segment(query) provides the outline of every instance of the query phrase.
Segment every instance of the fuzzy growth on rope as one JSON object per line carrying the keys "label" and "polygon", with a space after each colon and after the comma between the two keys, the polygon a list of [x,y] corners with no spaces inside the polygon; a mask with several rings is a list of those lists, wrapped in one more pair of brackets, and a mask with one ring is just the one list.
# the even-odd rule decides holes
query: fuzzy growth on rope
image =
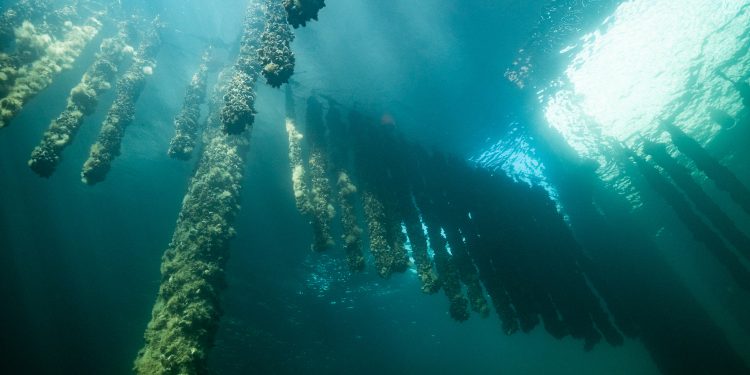
{"label": "fuzzy growth on rope", "polygon": [[72,143],[75,136],[83,122],[85,117],[94,113],[100,96],[111,88],[114,82],[118,67],[130,49],[127,45],[128,36],[125,25],[121,25],[119,33],[115,36],[103,40],[94,61],[83,76],[79,84],[72,89],[69,95],[66,108],[56,119],[51,122],[40,143],[33,150],[28,164],[31,169],[42,177],[49,177],[55,170],[61,159],[63,150]]}
{"label": "fuzzy growth on rope", "polygon": [[205,101],[206,93],[208,64],[211,54],[210,47],[203,55],[198,71],[193,75],[185,96],[182,107],[180,111],[174,120],[175,134],[171,140],[168,151],[168,155],[173,158],[183,160],[188,160],[191,156],[194,149],[197,143],[200,115],[200,107]]}
{"label": "fuzzy growth on rope", "polygon": [[89,185],[93,185],[104,180],[111,167],[112,162],[120,153],[121,143],[126,127],[135,119],[135,105],[146,83],[147,77],[151,75],[156,65],[155,58],[161,46],[161,39],[160,32],[162,27],[157,18],[146,33],[136,54],[133,64],[118,82],[117,95],[103,123],[96,142],[90,149],[89,157],[84,164],[81,174],[82,182]]}
{"label": "fuzzy growth on rope", "polygon": [[75,26],[70,23],[66,24],[67,31],[65,37],[61,40],[50,43],[44,48],[40,58],[28,66],[24,66],[13,72],[15,77],[14,84],[7,89],[7,95],[0,100],[0,128],[7,126],[12,118],[16,116],[28,101],[50,85],[55,77],[61,72],[72,68],[80,53],[99,31],[102,25],[98,20],[92,17],[87,20],[83,26]]}

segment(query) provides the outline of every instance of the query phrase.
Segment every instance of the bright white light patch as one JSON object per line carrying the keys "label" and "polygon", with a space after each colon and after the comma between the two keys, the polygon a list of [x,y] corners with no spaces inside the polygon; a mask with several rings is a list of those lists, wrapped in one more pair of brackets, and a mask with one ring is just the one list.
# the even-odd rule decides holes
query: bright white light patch
{"label": "bright white light patch", "polygon": [[595,161],[599,166],[597,173],[602,180],[636,207],[640,205],[639,194],[626,171],[613,156],[622,147],[633,148],[644,139],[664,143],[670,139],[659,129],[660,121],[669,120],[704,146],[716,136],[721,127],[708,116],[711,111],[720,111],[732,117],[736,117],[743,105],[738,92],[724,76],[733,81],[746,80],[750,65],[748,25],[750,21],[750,0],[632,0],[622,3],[599,29],[581,38],[579,50],[561,77],[539,93],[547,121],[582,158]]}
{"label": "bright white light patch", "polygon": [[727,43],[729,48],[704,43],[712,34],[737,17],[741,9],[747,5],[747,1],[709,0],[635,0],[621,4],[603,31],[597,31],[584,36],[581,50],[572,61],[565,73],[584,113],[601,126],[601,134],[624,142],[637,134],[652,127],[669,104],[677,101],[688,86],[691,74],[695,74],[696,64],[707,58],[718,61],[717,55],[728,55],[734,51],[732,43]]}
{"label": "bright white light patch", "polygon": [[[523,131],[522,125],[518,123],[511,123],[512,128],[497,143],[493,144],[475,156],[469,158],[469,161],[482,168],[496,172],[501,171],[516,182],[523,182],[531,186],[540,186],[546,190],[551,198],[557,202],[558,194],[556,190],[547,180],[545,173],[545,167],[539,158],[533,145],[534,139]],[[468,213],[469,219],[471,219],[471,213]]]}

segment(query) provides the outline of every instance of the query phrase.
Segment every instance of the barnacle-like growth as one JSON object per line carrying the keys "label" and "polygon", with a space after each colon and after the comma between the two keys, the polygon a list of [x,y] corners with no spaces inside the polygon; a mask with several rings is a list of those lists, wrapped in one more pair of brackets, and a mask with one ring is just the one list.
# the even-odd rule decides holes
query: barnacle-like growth
{"label": "barnacle-like growth", "polygon": [[260,36],[264,27],[263,12],[254,1],[248,8],[244,21],[244,29],[240,44],[240,54],[235,65],[235,71],[224,95],[224,102],[220,115],[224,131],[231,134],[237,134],[242,132],[253,125],[255,113],[254,104],[256,96],[254,88],[261,70],[258,52],[260,45]]}
{"label": "barnacle-like growth", "polygon": [[328,175],[330,160],[326,136],[326,126],[324,122],[322,105],[314,97],[310,97],[307,102],[306,121],[306,139],[309,146],[308,168],[311,185],[308,199],[311,210],[311,224],[313,228],[313,241],[312,248],[316,251],[322,251],[334,246],[334,241],[331,232],[332,221],[335,214],[335,210],[331,200],[331,185]]}
{"label": "barnacle-like growth", "polygon": [[306,22],[312,19],[317,20],[319,10],[326,6],[323,0],[282,0],[288,16],[287,18],[289,23],[295,28],[306,25]]}
{"label": "barnacle-like growth", "polygon": [[412,203],[405,211],[404,220],[404,224],[411,247],[411,252],[422,287],[421,288],[422,292],[430,294],[437,292],[440,288],[437,275],[435,274],[432,263],[428,254],[427,243],[422,224]]}
{"label": "barnacle-like growth", "polygon": [[446,240],[439,227],[430,223],[427,230],[431,248],[433,249],[436,268],[438,273],[441,286],[450,303],[449,312],[451,317],[457,321],[465,321],[469,318],[468,301],[464,296],[461,289],[460,275],[456,266],[452,255],[448,253]]}
{"label": "barnacle-like growth", "polygon": [[123,24],[118,35],[103,40],[94,61],[83,76],[79,84],[74,87],[70,92],[65,110],[50,124],[41,141],[34,149],[28,162],[29,167],[42,177],[49,177],[55,170],[61,159],[61,155],[64,148],[71,144],[75,135],[82,124],[85,116],[92,114],[95,110],[100,95],[109,89],[113,84],[118,67],[127,51],[127,43],[128,35]]}
{"label": "barnacle-like growth", "polygon": [[396,272],[404,272],[409,268],[410,264],[409,257],[405,245],[407,239],[402,228],[402,223],[398,214],[398,210],[394,206],[394,202],[388,202],[391,203],[386,206],[386,221],[387,225],[386,230],[386,237],[390,247],[391,256],[393,260],[392,270]]}
{"label": "barnacle-like growth", "polygon": [[255,112],[254,107],[255,96],[254,87],[257,76],[238,70],[235,73],[230,82],[224,97],[224,106],[221,113],[222,121],[225,132],[232,134],[239,134],[254,123]]}
{"label": "barnacle-like growth", "polygon": [[362,230],[357,223],[357,217],[354,205],[357,189],[350,179],[347,173],[343,170],[338,173],[337,185],[338,191],[339,203],[341,210],[341,220],[343,231],[342,237],[348,266],[353,271],[359,271],[363,270],[365,265],[362,250]]}
{"label": "barnacle-like growth", "polygon": [[327,176],[327,162],[326,157],[322,149],[316,147],[311,150],[308,162],[311,181],[311,189],[309,197],[309,201],[312,211],[314,217],[313,222],[313,230],[314,242],[312,246],[313,250],[318,251],[326,250],[334,245],[334,241],[331,232],[331,223],[335,215],[335,210],[331,202],[331,193],[330,182]]}
{"label": "barnacle-like growth", "polygon": [[468,300],[473,311],[480,314],[480,316],[485,317],[489,316],[489,307],[483,291],[477,270],[469,257],[466,247],[468,245],[462,240],[461,235],[457,230],[450,230],[447,234],[447,240],[452,252],[452,258],[462,282],[466,287]]}
{"label": "barnacle-like growth", "polygon": [[459,268],[459,270],[462,282],[466,285],[469,302],[473,311],[477,313],[484,318],[488,317],[490,312],[489,306],[483,292],[482,287],[475,269],[465,269]]}
{"label": "barnacle-like growth", "polygon": [[266,24],[265,29],[261,37],[262,44],[259,54],[262,68],[262,72],[268,84],[273,87],[278,87],[287,82],[294,72],[295,57],[290,45],[294,38],[294,36],[287,21],[287,15],[281,0],[266,0]]}
{"label": "barnacle-like growth", "polygon": [[370,251],[373,256],[376,270],[379,276],[385,278],[389,277],[393,270],[394,259],[391,252],[386,233],[387,229],[386,215],[383,203],[370,191],[365,191],[362,195],[365,219],[367,223],[370,246]]}
{"label": "barnacle-like growth", "polygon": [[[135,373],[140,374],[206,374],[207,355],[213,343],[221,313],[220,293],[225,287],[224,272],[229,250],[229,240],[234,234],[232,223],[239,209],[241,183],[243,176],[245,156],[249,142],[247,133],[240,135],[225,134],[215,125],[209,124],[208,141],[184,199],[172,240],[163,257],[161,269],[162,277],[158,295],[145,336],[146,343],[135,361]],[[213,116],[212,123],[218,122],[217,116]]]}
{"label": "barnacle-like growth", "polygon": [[27,66],[20,67],[13,73],[16,77],[13,85],[9,88],[6,96],[0,100],[0,128],[7,126],[9,122],[23,107],[28,101],[51,84],[55,76],[64,70],[70,69],[81,52],[88,43],[97,34],[101,27],[101,23],[96,18],[89,18],[81,27],[66,23],[67,32],[62,40],[53,42],[46,46],[39,59]]}
{"label": "barnacle-like growth", "polygon": [[103,123],[99,134],[96,143],[91,147],[89,157],[84,164],[81,176],[84,183],[93,185],[104,180],[114,160],[119,154],[123,135],[126,128],[133,120],[135,116],[135,105],[145,85],[147,77],[151,75],[155,66],[155,58],[161,46],[161,38],[160,33],[162,26],[157,18],[144,36],[131,66],[117,84],[117,95]]}
{"label": "barnacle-like growth", "polygon": [[[320,112],[320,106],[312,99],[308,103],[307,126],[309,137],[305,138],[311,149],[308,161],[308,169],[306,170],[303,160],[301,142],[304,137],[296,128],[294,121],[294,100],[290,89],[287,85],[287,111],[286,126],[289,143],[289,154],[294,196],[298,211],[304,215],[309,215],[310,221],[313,231],[313,243],[310,247],[315,251],[323,251],[333,246],[334,242],[331,232],[331,223],[336,211],[330,202],[331,190],[329,179],[327,175],[328,167],[328,156],[323,145],[324,141],[324,130]],[[309,173],[310,187],[307,179]]]}
{"label": "barnacle-like growth", "polygon": [[290,167],[292,171],[292,182],[295,201],[297,209],[301,214],[305,214],[309,213],[311,209],[308,197],[309,193],[305,173],[306,175],[302,155],[301,142],[304,136],[297,130],[293,119],[286,117],[286,129],[288,134]]}
{"label": "barnacle-like growth", "polygon": [[[225,92],[232,82],[225,84],[220,79],[220,85],[210,104],[210,109],[205,146],[197,168],[185,196],[172,241],[163,257],[161,286],[145,336],[146,342],[135,362],[135,371],[139,374],[203,374],[207,372],[207,356],[217,330],[221,313],[220,294],[225,285],[224,270],[228,255],[229,240],[235,234],[231,224],[239,209],[240,189],[243,176],[245,157],[249,144],[249,132],[234,135],[225,132],[224,116],[218,110],[219,92]],[[256,1],[251,1],[248,10],[248,18],[258,19],[261,15]],[[245,43],[257,44],[257,40],[252,40],[252,34],[245,32]],[[233,78],[242,66],[236,63]],[[251,20],[247,25],[258,26],[256,21]]]}
{"label": "barnacle-like growth", "polygon": [[197,72],[193,75],[185,96],[182,107],[180,111],[174,120],[175,134],[171,140],[168,152],[169,156],[176,159],[188,160],[191,156],[197,142],[200,114],[200,107],[205,100],[206,93],[208,64],[211,53],[210,49],[203,54],[201,63]]}

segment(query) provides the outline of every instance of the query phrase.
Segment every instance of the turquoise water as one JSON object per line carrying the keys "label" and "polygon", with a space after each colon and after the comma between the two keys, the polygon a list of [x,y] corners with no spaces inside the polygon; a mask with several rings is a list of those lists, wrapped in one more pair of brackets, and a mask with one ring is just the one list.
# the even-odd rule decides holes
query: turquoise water
{"label": "turquoise water", "polygon": [[[102,28],[69,64],[0,130],[0,318],[0,372],[12,374],[131,374],[160,288],[172,280],[160,275],[165,249],[191,250],[191,242],[174,234],[190,222],[199,236],[222,239],[210,229],[226,218],[236,234],[229,241],[217,299],[205,298],[221,308],[209,339],[185,350],[199,358],[188,373],[246,374],[435,373],[489,374],[735,374],[747,372],[750,361],[747,237],[750,231],[747,208],[749,114],[742,84],[747,85],[750,3],[743,1],[506,1],[428,2],[328,0],[316,20],[293,30],[296,63],[290,84],[272,89],[261,76],[255,86],[255,123],[241,135],[227,135],[209,118],[223,102],[221,88],[236,61],[247,1],[121,1],[105,15],[95,14]],[[91,187],[81,182],[81,172],[121,83],[102,93],[95,111],[85,119],[52,175],[42,179],[27,166],[28,158],[49,125],[66,107],[67,96],[95,58],[101,40],[117,33],[116,17],[142,19],[135,33],[145,31],[157,13],[162,23],[161,48],[143,72],[145,83],[117,157],[103,181]],[[312,252],[318,211],[297,211],[285,123],[292,117],[302,134],[303,159],[321,145],[327,158],[334,247]],[[457,321],[450,293],[422,294],[416,244],[405,207],[414,207],[428,243],[428,262],[447,286],[451,278],[439,270],[441,241],[451,262],[461,265],[461,243],[488,305],[488,316],[469,311],[468,321]],[[208,102],[199,106],[204,137],[187,162],[166,155],[185,92],[208,44],[215,45],[207,70]],[[409,258],[410,267],[381,278],[365,195],[368,190],[381,200]],[[357,187],[355,210],[365,257],[363,271],[351,270],[345,254],[337,182],[343,165]],[[193,202],[213,202],[191,217],[185,208],[202,167],[220,174],[232,170],[219,162],[241,160],[239,182]],[[339,110],[351,133],[338,139],[333,119],[316,120],[310,96],[320,101],[323,116]],[[506,292],[520,328],[509,336],[498,302]],[[212,141],[232,146],[248,135],[250,143],[205,162]],[[234,197],[236,187],[241,209],[218,205],[220,193]],[[103,4],[79,1],[79,14],[97,13]],[[601,311],[623,342],[608,336],[596,312]],[[48,14],[49,34],[61,39],[58,21]],[[289,113],[286,88],[292,88],[296,117]],[[457,283],[462,298],[470,297],[471,282]],[[554,321],[563,320],[563,337],[555,338]],[[448,165],[423,155],[448,155]],[[589,324],[601,340],[590,346]],[[3,12],[23,2],[3,0]],[[6,54],[19,47],[11,43],[0,45]],[[132,58],[126,57],[118,72],[126,72]],[[314,165],[305,163],[307,176],[314,176]],[[137,52],[141,34],[129,43]],[[313,203],[324,195],[309,190]],[[329,130],[315,133],[320,122]],[[181,343],[176,335],[163,342]],[[39,26],[40,15],[28,15]]]}

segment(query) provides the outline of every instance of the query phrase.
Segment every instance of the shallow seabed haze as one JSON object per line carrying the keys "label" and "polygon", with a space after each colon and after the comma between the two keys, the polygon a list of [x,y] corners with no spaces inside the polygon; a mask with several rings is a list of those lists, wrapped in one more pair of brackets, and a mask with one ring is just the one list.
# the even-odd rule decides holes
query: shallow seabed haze
{"label": "shallow seabed haze", "polygon": [[15,374],[665,374],[750,374],[750,0],[428,0],[225,0],[213,2],[165,0],[0,0],[0,373]]}

